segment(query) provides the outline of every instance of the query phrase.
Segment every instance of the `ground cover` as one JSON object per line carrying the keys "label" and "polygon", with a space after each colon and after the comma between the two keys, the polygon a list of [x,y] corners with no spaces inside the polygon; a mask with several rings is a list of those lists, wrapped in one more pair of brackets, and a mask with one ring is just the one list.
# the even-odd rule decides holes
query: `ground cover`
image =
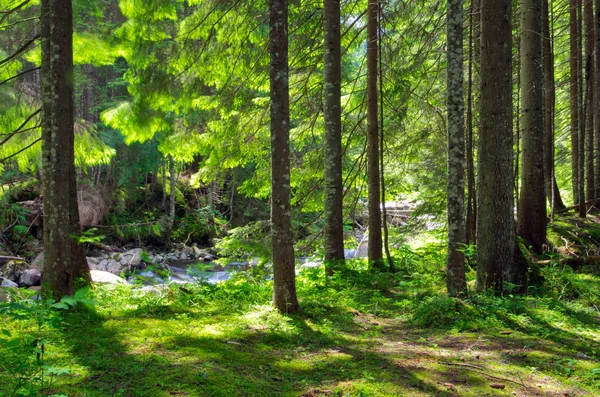
{"label": "ground cover", "polygon": [[349,268],[328,281],[320,269],[305,269],[297,279],[303,311],[295,316],[280,315],[270,307],[270,283],[250,281],[242,274],[220,285],[173,285],[144,290],[123,286],[101,286],[88,292],[96,309],[49,309],[27,300],[3,306],[0,346],[0,395],[120,396],[516,396],[553,396],[600,395],[600,312],[597,305],[600,277],[549,267],[545,293],[534,291],[528,296],[473,295],[461,302],[443,295],[443,274],[434,265],[406,266],[397,274],[370,275],[363,261],[354,261]]}

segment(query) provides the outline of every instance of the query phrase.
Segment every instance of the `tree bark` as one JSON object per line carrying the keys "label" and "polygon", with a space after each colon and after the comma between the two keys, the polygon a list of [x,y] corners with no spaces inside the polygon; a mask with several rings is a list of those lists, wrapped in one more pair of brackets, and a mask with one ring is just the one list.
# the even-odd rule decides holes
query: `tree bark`
{"label": "tree bark", "polygon": [[594,88],[595,92],[594,105],[594,135],[595,157],[595,182],[594,197],[600,197],[600,97],[599,99],[600,93],[600,0],[595,0],[595,19],[594,23],[595,29],[595,38],[594,75]]}
{"label": "tree bark", "polygon": [[380,198],[379,149],[378,115],[377,80],[378,70],[377,66],[378,50],[378,28],[377,19],[379,4],[379,0],[369,0],[367,12],[367,125],[367,152],[368,162],[367,166],[368,178],[368,208],[369,212],[368,225],[368,258],[371,269],[376,270],[383,270],[384,266],[383,261]]}
{"label": "tree bark", "polygon": [[586,171],[586,202],[595,198],[594,151],[594,104],[595,100],[594,85],[594,21],[593,0],[585,0],[584,5],[585,56],[585,85],[586,89],[585,102],[585,158],[586,162],[585,167]]}
{"label": "tree bark", "polygon": [[542,7],[542,59],[544,71],[544,120],[545,136],[544,159],[544,172],[547,198],[553,212],[566,208],[557,185],[554,170],[554,130],[555,108],[555,95],[554,58],[552,47],[552,38],[550,26],[550,9],[548,0],[543,0]]}
{"label": "tree bark", "polygon": [[271,106],[270,110],[271,118],[271,217],[274,284],[273,299],[274,306],[282,313],[294,313],[299,309],[296,295],[293,238],[291,222],[289,136],[289,125],[290,119],[289,108],[288,51],[288,9],[287,0],[269,0],[270,18],[270,84]]}
{"label": "tree bark", "polygon": [[77,201],[76,177],[74,159],[74,108],[73,95],[72,4],[70,0],[58,2],[43,0],[41,6],[42,62],[42,108],[43,112],[42,131],[42,187],[44,199],[44,264],[43,291],[57,299],[74,293],[76,282],[90,283],[91,279],[83,248],[78,242],[78,238],[81,234]]}
{"label": "tree bark", "polygon": [[579,217],[586,217],[587,211],[585,204],[585,143],[585,118],[584,95],[583,52],[583,13],[582,0],[578,0],[577,21],[577,57],[578,67],[577,71],[578,91],[577,105],[578,111],[578,182],[579,212]]}
{"label": "tree bark", "polygon": [[467,114],[466,112],[467,124],[466,151],[467,198],[466,221],[466,230],[465,241],[467,244],[476,242],[476,199],[475,178],[474,155],[474,110],[476,106],[473,93],[474,68],[475,59],[474,52],[480,52],[473,47],[479,46],[479,40],[475,40],[476,22],[475,14],[479,12],[479,0],[472,0],[470,8],[469,24],[468,71]]}
{"label": "tree bark", "polygon": [[521,98],[521,120],[523,128],[523,161],[521,191],[521,203],[519,207],[518,226],[518,235],[524,239],[538,253],[542,253],[543,247],[546,243],[546,206],[544,164],[544,131],[543,88],[544,80],[542,58],[542,31],[541,27],[542,9],[542,0],[522,0],[520,13],[521,35],[520,44],[521,52],[520,61],[521,65],[520,69],[522,93]]}
{"label": "tree bark", "polygon": [[344,258],[343,203],[342,161],[342,145],[341,140],[342,136],[341,115],[341,59],[340,36],[340,0],[324,0],[324,107],[325,141],[324,149],[325,169],[324,179],[325,183],[324,206],[326,222],[324,235],[325,243],[325,262],[326,270],[329,275],[333,273],[331,265],[343,264]]}
{"label": "tree bark", "polygon": [[166,242],[167,247],[170,247],[172,242],[172,234],[174,225],[175,209],[175,193],[176,183],[175,166],[174,161],[172,155],[168,155],[169,171],[169,185],[170,189],[169,194],[169,210],[167,231]]}
{"label": "tree bark", "polygon": [[464,254],[460,249],[465,240],[464,205],[464,174],[465,152],[464,129],[463,70],[463,40],[462,31],[463,19],[462,0],[448,0],[447,5],[447,101],[448,123],[447,152],[448,160],[447,198],[448,234],[447,277],[447,291],[450,296],[458,296],[466,290],[466,284],[464,262]]}
{"label": "tree bark", "polygon": [[570,18],[570,110],[571,132],[572,164],[572,184],[574,204],[580,204],[579,195],[579,110],[578,106],[579,96],[579,89],[578,70],[579,66],[578,59],[579,50],[578,43],[578,19],[577,15],[578,5],[578,0],[570,0],[569,12]]}
{"label": "tree bark", "polygon": [[477,289],[481,291],[488,288],[499,290],[503,289],[503,281],[513,282],[520,278],[520,269],[516,267],[514,262],[516,243],[514,218],[513,188],[514,184],[513,169],[512,96],[512,53],[511,0],[481,0],[481,123],[479,145],[478,180],[479,200],[477,216],[478,243],[477,256]]}

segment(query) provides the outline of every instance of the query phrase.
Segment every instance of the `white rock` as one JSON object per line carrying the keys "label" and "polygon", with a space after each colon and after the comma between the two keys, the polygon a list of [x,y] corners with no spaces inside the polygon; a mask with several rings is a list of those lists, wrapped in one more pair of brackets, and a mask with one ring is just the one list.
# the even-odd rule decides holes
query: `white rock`
{"label": "white rock", "polygon": [[126,284],[126,281],[122,278],[114,274],[105,271],[97,270],[92,270],[90,271],[92,282],[96,283],[107,284],[116,284],[121,283]]}
{"label": "white rock", "polygon": [[18,284],[8,279],[1,277],[0,278],[1,281],[0,285],[1,287],[14,288],[18,288]]}

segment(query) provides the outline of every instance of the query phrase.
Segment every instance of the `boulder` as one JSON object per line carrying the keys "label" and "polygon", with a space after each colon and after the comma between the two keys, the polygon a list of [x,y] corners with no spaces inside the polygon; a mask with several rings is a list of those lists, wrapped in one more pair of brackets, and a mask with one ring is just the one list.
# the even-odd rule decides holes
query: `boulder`
{"label": "boulder", "polygon": [[0,277],[0,287],[11,288],[18,288],[18,284],[6,278],[2,277]]}
{"label": "boulder", "polygon": [[37,269],[32,268],[23,271],[20,276],[18,280],[19,286],[24,287],[28,287],[37,286],[41,285],[42,277],[41,272]]}
{"label": "boulder", "polygon": [[105,271],[97,270],[92,270],[90,271],[92,282],[96,283],[107,284],[116,284],[121,283],[126,284],[126,281],[122,278],[114,274]]}
{"label": "boulder", "polygon": [[113,259],[120,263],[124,266],[130,268],[137,268],[142,261],[143,249],[139,248],[135,248],[115,255],[114,254]]}
{"label": "boulder", "polygon": [[42,251],[35,257],[31,263],[31,267],[35,269],[37,269],[41,271],[43,270],[44,262],[44,252]]}
{"label": "boulder", "polygon": [[203,259],[205,262],[209,262],[214,260],[214,257],[212,255],[208,254],[206,254],[203,258]]}
{"label": "boulder", "polygon": [[20,276],[25,270],[29,269],[29,265],[25,261],[19,260],[9,260],[4,266],[0,267],[0,276],[10,280],[14,282],[18,282]]}

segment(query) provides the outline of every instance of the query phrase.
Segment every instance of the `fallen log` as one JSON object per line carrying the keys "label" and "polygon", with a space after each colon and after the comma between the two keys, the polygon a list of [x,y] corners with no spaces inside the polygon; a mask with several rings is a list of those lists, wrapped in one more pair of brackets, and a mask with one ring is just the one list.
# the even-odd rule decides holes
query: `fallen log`
{"label": "fallen log", "polygon": [[19,261],[25,261],[25,259],[20,257],[12,256],[4,256],[0,255],[0,264],[2,264],[2,265],[10,261],[16,260]]}
{"label": "fallen log", "polygon": [[579,269],[582,265],[600,265],[600,256],[589,256],[585,257],[564,258],[557,261],[555,260],[545,260],[534,262],[538,265],[548,265],[554,263],[561,265],[567,265],[571,267],[575,270]]}

